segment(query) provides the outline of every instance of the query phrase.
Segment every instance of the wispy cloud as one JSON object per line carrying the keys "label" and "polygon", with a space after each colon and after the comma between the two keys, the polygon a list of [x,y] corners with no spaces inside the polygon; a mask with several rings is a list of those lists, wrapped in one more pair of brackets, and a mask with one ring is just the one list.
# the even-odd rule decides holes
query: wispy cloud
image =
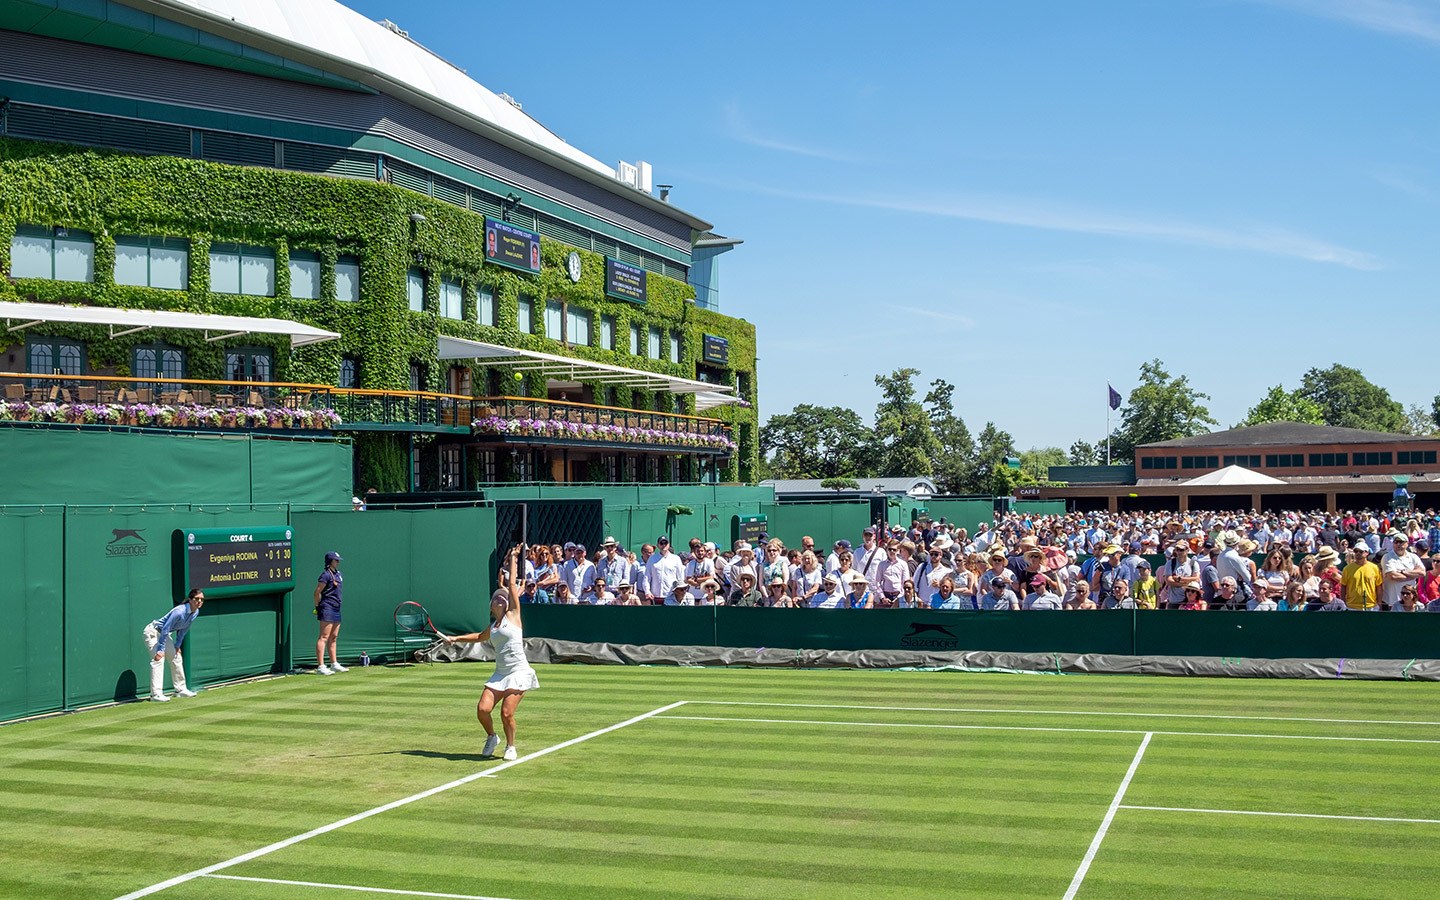
{"label": "wispy cloud", "polygon": [[956,325],[965,328],[974,328],[976,323],[972,318],[964,315],[933,309],[898,304],[892,307],[900,311]]}
{"label": "wispy cloud", "polygon": [[1304,14],[1345,22],[1379,32],[1399,35],[1432,43],[1440,43],[1440,10],[1434,2],[1414,2],[1410,0],[1257,0],[1268,5],[1291,9]]}
{"label": "wispy cloud", "polygon": [[1380,184],[1397,191],[1419,199],[1430,200],[1435,197],[1435,193],[1425,185],[1422,179],[1405,170],[1394,168],[1389,168],[1370,173],[1373,180]]}
{"label": "wispy cloud", "polygon": [[1383,269],[1381,261],[1373,254],[1348,248],[1287,229],[1269,226],[1227,227],[1173,220],[1140,218],[1110,212],[1065,208],[1017,198],[932,195],[928,196],[839,194],[794,191],[757,185],[731,185],[738,188],[782,198],[1056,231],[1159,241],[1220,249],[1248,251],[1364,270]]}
{"label": "wispy cloud", "polygon": [[855,157],[829,148],[807,145],[782,139],[776,136],[761,133],[749,121],[740,108],[739,104],[732,101],[724,106],[724,122],[727,136],[736,141],[756,147],[812,158],[841,162],[855,162],[859,160]]}

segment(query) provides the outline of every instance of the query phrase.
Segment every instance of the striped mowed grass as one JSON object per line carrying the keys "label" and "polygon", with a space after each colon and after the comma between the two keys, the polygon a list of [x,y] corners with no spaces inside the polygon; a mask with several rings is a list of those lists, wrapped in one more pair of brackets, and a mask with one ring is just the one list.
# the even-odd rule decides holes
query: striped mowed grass
{"label": "striped mowed grass", "polygon": [[359,669],[331,678],[300,676],[208,690],[195,700],[122,706],[0,727],[0,896],[34,898],[148,896],[218,900],[422,896],[538,898],[811,897],[1440,897],[1440,861],[1428,850],[1440,837],[1440,686],[1417,683],[1259,681],[938,673],[540,666],[542,686],[521,704],[518,763],[480,759],[482,737],[472,709],[490,666],[466,663],[404,669]]}

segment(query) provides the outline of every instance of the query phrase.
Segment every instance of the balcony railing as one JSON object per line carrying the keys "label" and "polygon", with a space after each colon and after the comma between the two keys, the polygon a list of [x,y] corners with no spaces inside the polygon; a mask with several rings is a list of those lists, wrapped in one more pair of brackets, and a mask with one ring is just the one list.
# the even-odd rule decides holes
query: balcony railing
{"label": "balcony railing", "polygon": [[611,444],[690,448],[698,452],[728,453],[734,446],[724,422],[709,418],[561,401],[514,397],[478,397],[428,392],[351,389],[308,383],[211,380],[161,377],[143,378],[96,375],[0,373],[0,421],[253,430],[307,429],[429,431],[492,436],[500,442]]}

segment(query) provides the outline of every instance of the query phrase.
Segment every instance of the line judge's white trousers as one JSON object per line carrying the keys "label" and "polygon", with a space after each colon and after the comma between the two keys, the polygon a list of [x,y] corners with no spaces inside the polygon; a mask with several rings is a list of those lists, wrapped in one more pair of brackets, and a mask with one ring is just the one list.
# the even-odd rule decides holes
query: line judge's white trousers
{"label": "line judge's white trousers", "polygon": [[154,647],[159,638],[158,630],[152,624],[146,627],[142,633],[145,649],[146,658],[150,660],[151,674],[150,696],[163,695],[163,665],[166,660],[170,665],[173,685],[176,691],[184,691],[187,686],[181,657],[176,654],[177,648],[172,635],[167,635],[163,649],[165,660],[154,660]]}

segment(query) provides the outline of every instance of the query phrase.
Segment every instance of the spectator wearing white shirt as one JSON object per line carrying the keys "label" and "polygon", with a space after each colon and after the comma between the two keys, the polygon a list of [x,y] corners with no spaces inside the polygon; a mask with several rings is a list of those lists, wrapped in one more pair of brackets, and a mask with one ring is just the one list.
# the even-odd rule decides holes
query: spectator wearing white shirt
{"label": "spectator wearing white shirt", "polygon": [[583,598],[593,584],[596,573],[595,566],[587,557],[587,551],[584,545],[577,544],[573,546],[574,555],[561,566],[561,577],[569,586],[572,597]]}
{"label": "spectator wearing white shirt", "polygon": [[801,554],[801,565],[791,573],[791,592],[795,598],[808,604],[813,604],[822,587],[824,575],[813,552],[808,551]]}
{"label": "spectator wearing white shirt", "polygon": [[657,539],[656,550],[647,561],[645,575],[648,594],[654,603],[663,604],[672,596],[676,584],[684,584],[685,568],[678,556],[671,552],[669,537],[662,535]]}
{"label": "spectator wearing white shirt", "polygon": [[827,574],[839,571],[840,567],[839,557],[842,552],[846,553],[850,553],[852,544],[847,540],[842,539],[835,541],[834,549],[829,555],[826,560],[825,570]]}
{"label": "spectator wearing white shirt", "polygon": [[1402,589],[1407,587],[1416,588],[1419,579],[1425,577],[1425,567],[1419,557],[1409,550],[1409,540],[1407,536],[1397,531],[1392,531],[1388,536],[1394,548],[1382,557],[1380,566],[1382,575],[1380,601],[1387,609],[1394,610],[1399,609]]}
{"label": "spectator wearing white shirt", "polygon": [[716,570],[715,563],[707,546],[703,544],[694,550],[693,558],[685,565],[684,574],[684,579],[690,590],[692,600],[699,601],[704,597],[704,583],[714,579]]}
{"label": "spectator wearing white shirt", "polygon": [[904,582],[910,578],[910,567],[907,561],[901,557],[902,546],[901,542],[891,540],[885,549],[886,559],[877,569],[876,589],[888,600],[897,600],[903,592]]}
{"label": "spectator wearing white shirt", "polygon": [[840,585],[838,577],[833,574],[826,574],[822,582],[822,590],[811,603],[812,607],[827,609],[843,609],[846,601],[846,593]]}
{"label": "spectator wearing white shirt", "polygon": [[886,551],[877,539],[877,529],[873,526],[865,528],[862,533],[862,545],[854,553],[856,571],[863,575],[870,584],[878,584],[879,568],[886,558]]}

